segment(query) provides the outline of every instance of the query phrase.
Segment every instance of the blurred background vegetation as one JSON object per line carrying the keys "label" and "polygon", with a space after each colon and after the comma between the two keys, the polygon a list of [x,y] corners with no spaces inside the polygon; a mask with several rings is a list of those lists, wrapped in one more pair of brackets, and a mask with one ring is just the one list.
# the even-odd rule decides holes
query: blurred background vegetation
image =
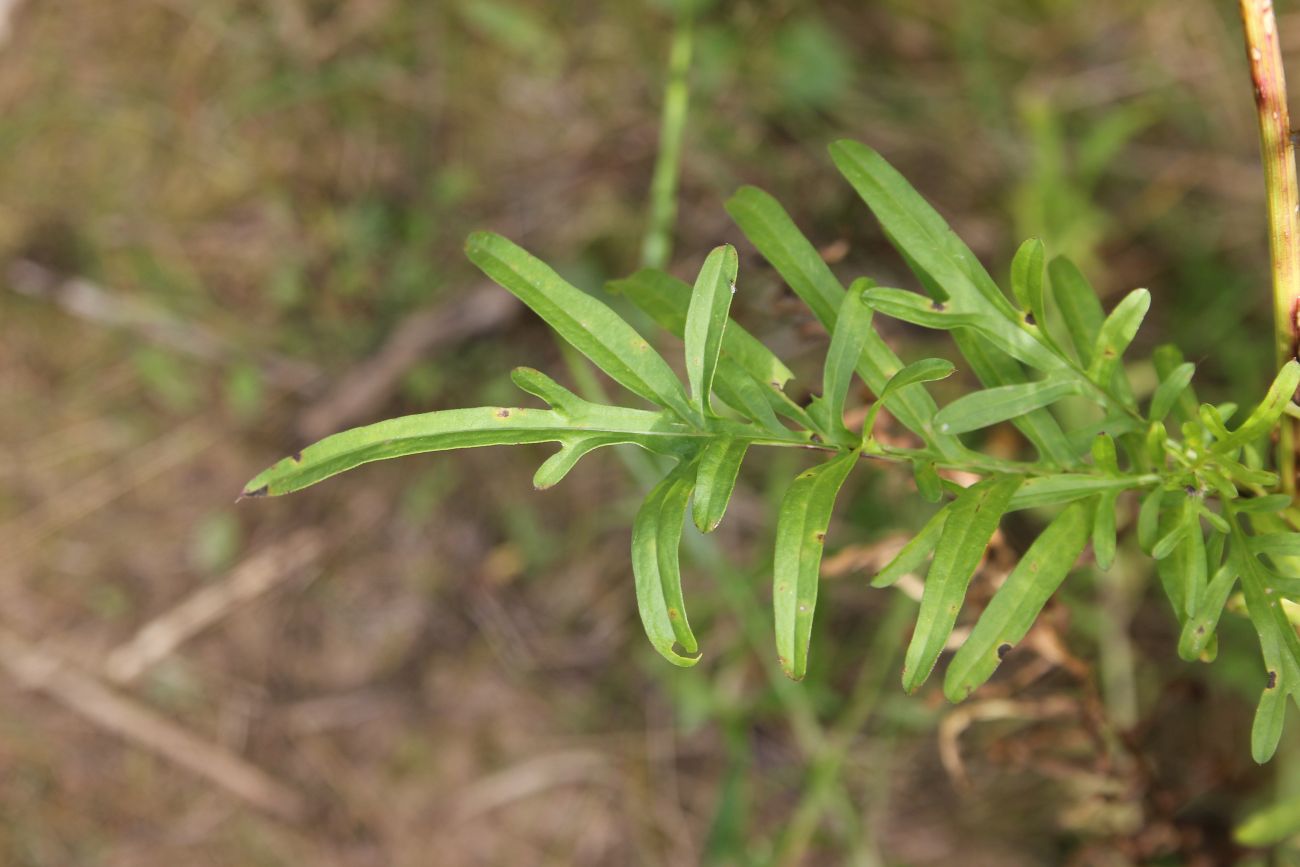
{"label": "blurred background vegetation", "polygon": [[[1258,682],[1254,639],[1229,621],[1215,666],[1179,662],[1173,624],[1140,559],[1123,551],[1109,574],[1081,568],[1001,675],[969,704],[951,709],[934,686],[907,698],[896,678],[913,602],[865,587],[874,567],[924,516],[908,474],[864,470],[849,483],[830,536],[811,677],[795,686],[775,672],[766,591],[774,499],[803,464],[783,452],[748,467],[717,541],[687,540],[687,588],[707,658],[697,669],[673,670],[648,648],[635,613],[627,551],[630,520],[644,489],[616,454],[597,453],[556,489],[536,494],[528,481],[545,448],[494,449],[375,465],[295,497],[233,505],[244,479],[329,430],[404,412],[517,401],[507,372],[528,363],[570,382],[584,375],[540,323],[490,289],[460,253],[469,231],[489,227],[518,241],[590,292],[639,266],[674,17],[672,3],[590,4],[487,0],[140,0],[5,0],[0,63],[0,864],[12,865],[1219,864],[1247,857],[1229,838],[1243,814],[1300,787],[1297,729],[1269,768],[1250,763],[1247,734]],[[712,245],[740,241],[720,203],[743,182],[776,194],[840,274],[903,282],[903,268],[824,153],[829,140],[855,137],[884,152],[939,209],[1001,280],[1017,243],[1031,234],[1078,260],[1107,299],[1141,284],[1155,295],[1141,342],[1177,341],[1199,366],[1201,396],[1250,402],[1262,394],[1271,361],[1262,181],[1235,3],[1218,0],[880,0],[876,3],[740,0],[699,5],[672,269],[688,279]],[[815,383],[826,336],[744,244],[734,315]],[[1004,527],[971,598],[981,603],[1024,545],[1015,516]],[[906,359],[948,352],[942,340],[880,321]],[[1279,9],[1283,46],[1300,46],[1300,13]]]}

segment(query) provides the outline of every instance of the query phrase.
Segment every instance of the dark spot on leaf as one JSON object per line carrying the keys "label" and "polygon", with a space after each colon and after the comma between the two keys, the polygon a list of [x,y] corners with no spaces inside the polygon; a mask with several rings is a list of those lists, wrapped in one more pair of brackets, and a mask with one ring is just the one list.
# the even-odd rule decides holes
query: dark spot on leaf
{"label": "dark spot on leaf", "polygon": [[1115,358],[1117,354],[1113,347],[1107,347],[1103,352],[1103,356],[1106,358]]}
{"label": "dark spot on leaf", "polygon": [[510,417],[510,410],[505,408],[497,410],[496,415],[497,417],[502,419]]}
{"label": "dark spot on leaf", "polygon": [[1002,660],[1013,648],[1010,643],[1002,643],[997,649],[997,655],[999,660]]}
{"label": "dark spot on leaf", "polygon": [[267,496],[269,492],[269,485],[263,485],[263,486],[254,490],[244,492],[241,498],[258,498]]}
{"label": "dark spot on leaf", "polygon": [[943,312],[946,308],[942,302],[938,301],[932,301],[931,305],[931,309],[938,312]]}
{"label": "dark spot on leaf", "polygon": [[1205,629],[1204,625],[1199,625],[1195,631],[1197,635],[1205,635]]}
{"label": "dark spot on leaf", "polygon": [[670,620],[674,620],[678,619],[679,615],[677,609],[673,608],[668,608],[667,613]]}
{"label": "dark spot on leaf", "polygon": [[822,442],[822,438],[816,433],[811,433],[809,441],[813,443],[818,443]]}
{"label": "dark spot on leaf", "polygon": [[820,543],[820,542],[824,542],[826,534],[823,532],[816,532],[814,535],[815,540]]}
{"label": "dark spot on leaf", "polygon": [[291,460],[295,463],[301,463],[302,459],[302,451],[297,451],[291,456]]}
{"label": "dark spot on leaf", "polygon": [[1272,689],[1276,687],[1277,679],[1277,675],[1276,671],[1269,670],[1267,673],[1266,689]]}
{"label": "dark spot on leaf", "polygon": [[1197,489],[1191,485],[1187,485],[1185,488],[1185,493],[1189,496],[1193,496],[1197,493]]}
{"label": "dark spot on leaf", "polygon": [[1032,326],[1036,324],[1036,319],[1032,312],[1025,312],[1024,319],[1025,323]]}

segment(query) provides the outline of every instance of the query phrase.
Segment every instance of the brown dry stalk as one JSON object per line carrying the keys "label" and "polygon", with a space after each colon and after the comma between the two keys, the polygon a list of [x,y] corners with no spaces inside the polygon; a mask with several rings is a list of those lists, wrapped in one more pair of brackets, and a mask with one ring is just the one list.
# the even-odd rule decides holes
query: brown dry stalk
{"label": "brown dry stalk", "polygon": [[296,531],[287,539],[259,550],[241,563],[222,581],[201,587],[175,606],[146,624],[130,639],[112,651],[105,660],[102,670],[111,681],[123,685],[138,679],[147,670],[172,654],[180,645],[300,572],[318,559],[325,549],[325,535],[317,529],[309,528]]}
{"label": "brown dry stalk", "polygon": [[[1297,355],[1300,344],[1300,201],[1283,63],[1272,0],[1240,0],[1248,59],[1254,88],[1266,189],[1274,304],[1274,343],[1279,366]],[[1284,418],[1281,427],[1278,464],[1284,490],[1294,495],[1296,490],[1294,445],[1295,421]]]}
{"label": "brown dry stalk", "polygon": [[306,801],[297,791],[220,745],[203,738],[107,686],[94,677],[43,648],[0,625],[0,667],[24,688],[41,692],[92,723],[211,782],[245,802],[289,822],[301,822],[307,811]]}

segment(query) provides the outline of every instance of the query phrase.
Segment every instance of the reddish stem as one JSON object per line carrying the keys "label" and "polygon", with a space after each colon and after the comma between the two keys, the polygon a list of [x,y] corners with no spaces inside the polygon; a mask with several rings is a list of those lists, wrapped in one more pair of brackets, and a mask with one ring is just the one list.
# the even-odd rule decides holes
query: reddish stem
{"label": "reddish stem", "polygon": [[[1240,0],[1247,52],[1254,88],[1266,189],[1274,306],[1274,339],[1276,360],[1279,366],[1297,355],[1300,342],[1300,194],[1298,189],[1294,142],[1291,133],[1285,77],[1272,0]],[[1280,431],[1278,465],[1284,489],[1294,495],[1296,488],[1294,442],[1294,421],[1284,418]]]}

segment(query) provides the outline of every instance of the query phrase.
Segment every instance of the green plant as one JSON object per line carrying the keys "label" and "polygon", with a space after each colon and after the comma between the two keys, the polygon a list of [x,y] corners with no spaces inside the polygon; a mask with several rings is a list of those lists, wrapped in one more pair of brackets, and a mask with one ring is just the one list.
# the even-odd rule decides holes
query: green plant
{"label": "green plant", "polygon": [[[659,408],[654,411],[589,403],[536,370],[518,368],[513,381],[549,408],[487,407],[416,414],[333,435],[268,468],[247,485],[245,497],[294,492],[363,463],[410,454],[489,445],[558,442],[561,448],[537,469],[535,487],[553,486],[587,453],[604,445],[633,444],[677,462],[649,494],[633,522],[632,561],[640,616],[651,643],[669,662],[688,667],[700,659],[682,595],[678,549],[689,505],[697,529],[709,533],[722,520],[742,462],[753,445],[822,451],[827,459],[796,477],[783,497],[776,532],[772,587],[777,649],[785,673],[798,680],[806,671],[822,551],[834,501],[848,474],[862,461],[911,467],[920,495],[942,505],[872,584],[884,588],[931,560],[903,672],[903,686],[913,692],[929,677],[953,629],[968,586],[1001,516],[1010,511],[1060,507],[989,604],[945,671],[944,692],[958,702],[985,681],[1026,632],[1090,542],[1099,568],[1109,568],[1116,548],[1116,499],[1128,490],[1141,495],[1137,539],[1152,558],[1182,631],[1177,652],[1187,660],[1214,658],[1216,625],[1237,587],[1264,654],[1263,690],[1252,734],[1252,753],[1261,763],[1273,754],[1281,734],[1287,695],[1300,700],[1300,642],[1283,606],[1300,596],[1300,579],[1287,576],[1287,559],[1300,555],[1300,537],[1285,521],[1291,503],[1260,449],[1287,410],[1300,379],[1300,362],[1288,361],[1254,411],[1198,403],[1191,384],[1193,368],[1174,347],[1160,347],[1152,359],[1161,381],[1142,410],[1122,360],[1151,303],[1146,289],[1133,290],[1107,315],[1080,271],[1063,257],[1047,262],[1041,242],[1025,241],[1013,260],[1008,298],[942,219],[877,152],[848,140],[830,148],[836,166],[863,198],[927,294],[856,280],[847,292],[775,199],[755,188],[743,188],[726,205],[741,230],[831,333],[820,396],[801,406],[782,390],[793,374],[779,358],[727,316],[739,269],[737,252],[726,245],[709,254],[693,287],[651,268],[610,284],[660,326],[684,339],[687,387],[643,337],[604,303],[568,284],[546,265],[498,234],[476,233],[466,243],[470,260],[540,315],[559,335],[625,388]],[[982,387],[939,408],[924,385],[954,372],[950,362],[928,358],[905,365],[872,329],[872,312],[949,333]],[[974,450],[960,436],[1009,420],[1037,451],[1037,460],[1009,460]],[[876,395],[861,433],[846,427],[844,409],[855,373]],[[917,438],[914,446],[884,443],[874,434],[882,406]],[[1086,406],[1087,421],[1066,426],[1057,406],[1068,400]],[[977,475],[981,480],[963,488],[946,471]]]}

